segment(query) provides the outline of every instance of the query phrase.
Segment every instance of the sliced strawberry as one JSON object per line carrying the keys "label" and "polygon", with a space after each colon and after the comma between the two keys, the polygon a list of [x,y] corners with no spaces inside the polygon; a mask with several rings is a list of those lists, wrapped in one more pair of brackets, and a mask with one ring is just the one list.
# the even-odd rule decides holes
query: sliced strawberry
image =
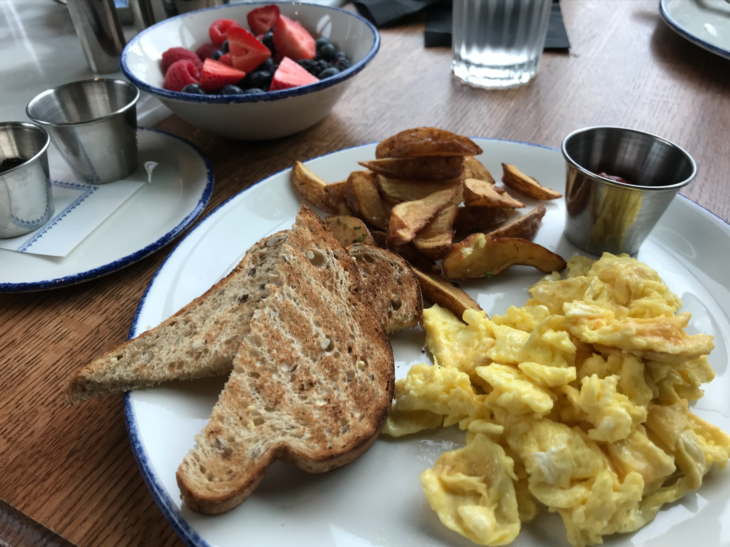
{"label": "sliced strawberry", "polygon": [[274,25],[273,40],[276,51],[295,61],[314,58],[316,54],[316,44],[314,39],[304,27],[299,23],[281,14]]}
{"label": "sliced strawberry", "polygon": [[227,38],[227,32],[232,28],[240,27],[239,23],[233,20],[227,19],[218,19],[209,27],[209,34],[213,44],[220,47]]}
{"label": "sliced strawberry", "polygon": [[213,53],[215,53],[219,48],[212,44],[204,44],[198,48],[195,52],[201,62],[208,58],[212,57]]}
{"label": "sliced strawberry", "polygon": [[232,85],[238,83],[245,75],[245,73],[227,65],[209,58],[205,60],[200,78],[200,85],[204,90],[209,92],[216,91],[227,85]]}
{"label": "sliced strawberry", "polygon": [[272,4],[252,10],[246,15],[251,32],[258,35],[267,33],[270,28],[274,26],[280,15],[280,10],[276,5]]}
{"label": "sliced strawberry", "polygon": [[318,82],[319,80],[298,64],[287,57],[284,57],[274,75],[270,87],[270,91],[293,88]]}
{"label": "sliced strawberry", "polygon": [[230,53],[226,53],[218,59],[218,61],[229,66],[233,66],[232,61],[232,57]]}
{"label": "sliced strawberry", "polygon": [[169,67],[174,63],[180,60],[189,60],[200,70],[203,64],[196,54],[182,47],[174,47],[169,49],[162,54],[162,62],[163,72],[166,72]]}
{"label": "sliced strawberry", "polygon": [[200,76],[200,72],[196,66],[190,60],[182,59],[169,66],[164,79],[163,87],[168,90],[180,92],[187,85],[197,83]]}
{"label": "sliced strawberry", "polygon": [[232,57],[233,66],[238,69],[248,73],[253,71],[271,56],[270,50],[263,44],[255,38],[255,36],[246,30],[239,27],[230,29],[228,33],[229,51]]}

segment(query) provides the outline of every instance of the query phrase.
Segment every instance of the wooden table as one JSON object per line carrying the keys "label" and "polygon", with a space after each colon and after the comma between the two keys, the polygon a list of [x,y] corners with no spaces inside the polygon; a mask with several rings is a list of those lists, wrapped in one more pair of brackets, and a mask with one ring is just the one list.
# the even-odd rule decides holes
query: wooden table
{"label": "wooden table", "polygon": [[[422,22],[383,31],[381,51],[369,67],[357,78],[329,117],[319,125],[296,136],[271,142],[250,144],[223,140],[199,131],[174,116],[157,126],[183,136],[199,146],[213,163],[216,177],[216,188],[206,212],[254,182],[292,164],[295,159],[305,159],[345,147],[376,141],[405,128],[426,125],[437,126],[467,135],[504,138],[557,146],[571,130],[592,125],[621,125],[659,134],[687,149],[699,164],[699,176],[683,193],[727,221],[730,217],[730,107],[730,63],[676,36],[659,18],[657,1],[562,0],[561,4],[572,45],[571,53],[546,53],[538,78],[528,86],[514,90],[486,92],[461,86],[450,77],[450,49],[424,49]],[[124,340],[141,295],[170,249],[166,249],[127,269],[80,286],[42,293],[0,296],[0,497],[8,503],[0,503],[0,545],[69,545],[51,531],[78,545],[183,545],[156,506],[139,473],[128,442],[120,396],[109,396],[73,407],[64,402],[63,389],[71,373],[98,354]],[[40,523],[25,518],[8,504]]]}

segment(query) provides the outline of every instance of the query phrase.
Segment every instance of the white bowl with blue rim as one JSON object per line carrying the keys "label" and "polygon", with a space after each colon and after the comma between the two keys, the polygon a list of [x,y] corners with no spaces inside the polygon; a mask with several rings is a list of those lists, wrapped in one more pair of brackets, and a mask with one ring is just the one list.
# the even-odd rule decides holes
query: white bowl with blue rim
{"label": "white bowl with blue rim", "polygon": [[305,86],[253,95],[199,95],[165,90],[162,86],[164,78],[161,68],[162,53],[172,47],[182,47],[194,51],[203,44],[211,42],[207,30],[216,19],[233,19],[247,29],[247,12],[271,2],[231,4],[195,11],[164,20],[138,34],[126,46],[121,57],[121,69],[130,81],[139,88],[157,97],[176,114],[196,127],[227,138],[246,140],[272,139],[297,133],[321,121],[331,110],[356,75],[373,59],[379,48],[380,35],[373,25],[355,13],[336,8],[302,3],[278,4],[282,14],[300,22],[315,38],[326,36],[339,51],[344,51],[351,60],[351,66],[337,75]]}

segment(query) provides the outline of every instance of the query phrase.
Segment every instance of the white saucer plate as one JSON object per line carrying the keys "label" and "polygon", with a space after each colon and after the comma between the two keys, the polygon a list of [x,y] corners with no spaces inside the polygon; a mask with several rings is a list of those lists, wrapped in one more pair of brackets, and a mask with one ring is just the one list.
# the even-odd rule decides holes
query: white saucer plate
{"label": "white saucer plate", "polygon": [[730,59],[730,4],[724,0],[660,0],[660,14],[669,27],[683,37],[697,45],[720,56]]}
{"label": "white saucer plate", "polygon": [[[72,285],[111,273],[136,262],[155,252],[172,241],[200,216],[212,195],[214,183],[213,170],[208,160],[198,148],[188,141],[170,133],[147,128],[138,128],[140,167],[151,161],[158,164],[152,173],[152,183],[146,184],[137,191],[65,257],[55,257],[0,250],[0,292],[20,292],[46,290]],[[50,151],[49,162],[63,161],[54,149]]]}
{"label": "white saucer plate", "polygon": [[[158,505],[177,533],[191,546],[405,547],[474,546],[471,542],[444,527],[428,505],[418,478],[444,452],[464,443],[464,433],[454,428],[393,440],[380,438],[364,456],[347,466],[323,475],[310,475],[289,465],[274,463],[256,492],[244,503],[227,514],[211,517],[197,514],[182,505],[174,474],[187,451],[194,445],[194,435],[204,427],[224,383],[224,378],[177,383],[127,394],[125,410],[130,439],[140,470]],[[656,269],[694,315],[688,331],[714,334],[716,347],[710,358],[717,376],[693,410],[700,416],[730,432],[730,376],[726,370],[730,340],[730,255],[720,250],[730,247],[730,226],[687,199],[677,198],[641,249],[638,258]],[[129,336],[135,336],[166,319],[228,273],[256,240],[292,225],[301,201],[290,188],[288,169],[269,177],[229,200],[196,226],[169,256],[152,281],[138,309]],[[606,545],[676,547],[690,545],[700,536],[704,547],[727,545],[730,540],[730,471],[712,471],[701,489],[660,512],[654,522],[636,533],[607,538]],[[547,186],[563,191],[565,165],[559,150],[508,141],[474,139],[485,150],[480,159],[493,174],[501,173],[501,162],[514,164]],[[515,267],[492,279],[463,283],[462,287],[491,314],[501,314],[511,305],[523,305],[528,298],[527,287],[541,278],[541,273],[525,267]],[[341,180],[358,167],[356,161],[374,158],[374,143],[333,153],[305,163],[328,182]],[[567,258],[579,253],[563,236],[564,200],[544,203],[548,211],[535,241]],[[514,546],[568,545],[560,517],[547,513],[524,527]],[[399,379],[412,364],[426,361],[424,332],[411,328],[391,337]]]}

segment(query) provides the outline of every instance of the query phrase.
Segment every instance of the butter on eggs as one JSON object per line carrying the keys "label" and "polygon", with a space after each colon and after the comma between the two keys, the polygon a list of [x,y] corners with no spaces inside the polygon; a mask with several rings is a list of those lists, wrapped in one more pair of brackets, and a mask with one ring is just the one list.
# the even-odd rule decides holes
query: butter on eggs
{"label": "butter on eggs", "polygon": [[703,396],[701,386],[715,378],[707,357],[714,346],[711,335],[685,333],[691,314],[677,313],[683,304],[653,269],[626,255],[605,254],[598,262],[581,256],[570,259],[565,277],[555,272],[528,289],[532,296],[523,307],[510,307],[504,315],[489,319],[485,313],[467,309],[461,320],[437,304],[423,312],[426,341],[435,365],[414,365],[403,380],[396,381],[395,399],[383,433],[396,437],[454,424],[466,433],[466,447],[445,454],[420,477],[428,502],[444,525],[481,545],[507,545],[517,537],[523,524],[545,509],[561,515],[569,542],[576,547],[602,543],[605,535],[635,531],[650,522],[664,505],[699,487],[714,464],[724,469],[730,457],[730,436],[691,413],[688,403]]}

